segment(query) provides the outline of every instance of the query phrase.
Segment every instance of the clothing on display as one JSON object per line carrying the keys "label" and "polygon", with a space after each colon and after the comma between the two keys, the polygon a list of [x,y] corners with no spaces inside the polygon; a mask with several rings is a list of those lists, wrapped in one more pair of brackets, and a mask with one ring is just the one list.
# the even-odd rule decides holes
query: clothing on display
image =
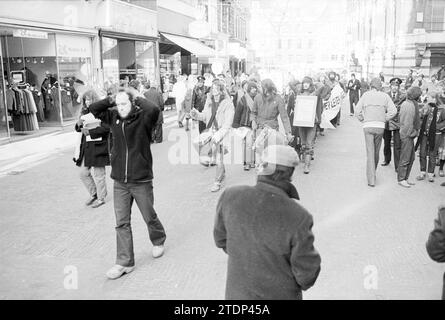
{"label": "clothing on display", "polygon": [[25,88],[20,88],[16,85],[14,85],[6,91],[7,109],[11,116],[12,117],[13,127],[16,132],[22,132],[39,130],[37,118],[37,113],[38,111],[34,100],[33,93],[29,90]]}

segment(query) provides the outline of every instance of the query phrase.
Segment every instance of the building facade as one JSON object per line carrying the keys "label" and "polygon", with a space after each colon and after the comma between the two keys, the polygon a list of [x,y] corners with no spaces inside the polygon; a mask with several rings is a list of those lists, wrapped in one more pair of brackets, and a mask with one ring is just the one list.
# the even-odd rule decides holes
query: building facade
{"label": "building facade", "polygon": [[382,71],[386,77],[399,77],[404,79],[411,68],[427,76],[435,74],[441,65],[445,64],[445,0],[348,0],[348,10],[351,14],[348,29],[348,43],[351,48],[350,55],[350,65],[352,69],[360,70],[364,76],[373,77]]}
{"label": "building facade", "polygon": [[251,31],[252,46],[256,54],[255,65],[264,76],[271,77],[280,89],[286,85],[288,81],[294,77],[300,79],[307,75],[315,76],[320,72],[331,70],[341,73],[347,68],[347,61],[345,15],[346,1],[320,1],[308,2],[303,4],[299,1],[280,1],[254,0],[252,6],[251,17]]}
{"label": "building facade", "polygon": [[11,141],[21,136],[32,136],[71,125],[77,120],[82,104],[81,97],[84,92],[91,88],[105,89],[131,79],[157,79],[159,72],[157,17],[156,11],[146,7],[141,7],[124,1],[110,0],[67,0],[39,1],[37,7],[33,1],[0,1],[0,58],[1,62],[0,97],[0,141]]}

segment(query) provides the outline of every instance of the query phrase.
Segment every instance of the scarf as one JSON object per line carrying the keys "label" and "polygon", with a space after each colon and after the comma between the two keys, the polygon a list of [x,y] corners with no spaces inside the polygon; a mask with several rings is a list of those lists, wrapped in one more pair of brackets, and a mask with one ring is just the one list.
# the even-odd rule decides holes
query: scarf
{"label": "scarf", "polygon": [[245,93],[246,102],[251,112],[253,109],[253,107],[254,101],[251,96],[247,93]]}
{"label": "scarf", "polygon": [[258,177],[257,181],[263,183],[271,185],[276,187],[282,190],[292,199],[300,200],[300,198],[298,192],[296,188],[291,182],[287,181],[275,181],[265,177],[266,176],[258,176]]}

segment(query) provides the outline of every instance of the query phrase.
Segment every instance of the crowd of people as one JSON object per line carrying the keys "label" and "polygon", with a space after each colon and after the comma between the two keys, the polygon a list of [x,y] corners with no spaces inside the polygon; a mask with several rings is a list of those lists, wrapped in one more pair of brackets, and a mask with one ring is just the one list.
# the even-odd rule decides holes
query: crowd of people
{"label": "crowd of people", "polygon": [[[226,295],[226,299],[302,299],[301,291],[310,288],[315,282],[320,271],[321,258],[313,245],[312,216],[297,202],[299,195],[291,181],[296,167],[300,162],[304,163],[303,172],[309,175],[318,136],[323,136],[326,128],[339,127],[341,118],[341,106],[345,95],[349,95],[350,115],[358,118],[363,124],[367,154],[367,177],[369,186],[374,187],[381,144],[385,142],[383,167],[389,165],[392,157],[399,184],[408,188],[415,184],[408,179],[415,159],[415,151],[419,150],[421,174],[416,179],[434,182],[436,164],[439,164],[439,176],[444,177],[445,147],[445,81],[428,81],[423,77],[403,80],[393,77],[386,93],[380,76],[369,81],[358,80],[353,73],[348,81],[333,71],[316,77],[306,76],[300,81],[292,78],[285,91],[279,93],[272,79],[261,80],[258,74],[248,75],[242,74],[234,78],[227,74],[180,77],[168,96],[149,82],[129,81],[128,86],[109,91],[106,97],[100,97],[92,91],[84,93],[82,114],[74,127],[79,134],[79,144],[74,156],[75,164],[81,167],[80,176],[89,194],[86,205],[96,208],[104,204],[107,193],[104,167],[111,164],[111,177],[114,181],[113,191],[117,244],[116,263],[106,274],[109,279],[115,279],[133,271],[135,266],[130,218],[133,201],[137,204],[147,226],[150,239],[153,245],[152,254],[155,259],[163,256],[166,232],[154,208],[152,155],[150,144],[162,142],[163,109],[166,104],[176,105],[178,127],[190,132],[190,121],[198,121],[200,163],[207,167],[216,167],[215,179],[209,191],[216,192],[221,190],[226,174],[223,157],[227,153],[229,133],[235,130],[243,139],[243,170],[256,169],[258,183],[254,186],[241,186],[226,188],[219,198],[214,229],[215,244],[229,255]],[[428,251],[433,259],[440,259],[442,230],[440,225],[431,235],[428,244]],[[313,114],[311,119],[300,125],[300,99],[310,99]],[[275,248],[266,252],[259,250],[259,244]],[[443,207],[439,214],[439,222],[443,224]],[[245,273],[246,264],[254,267]],[[273,218],[272,212],[279,215],[279,219]]]}

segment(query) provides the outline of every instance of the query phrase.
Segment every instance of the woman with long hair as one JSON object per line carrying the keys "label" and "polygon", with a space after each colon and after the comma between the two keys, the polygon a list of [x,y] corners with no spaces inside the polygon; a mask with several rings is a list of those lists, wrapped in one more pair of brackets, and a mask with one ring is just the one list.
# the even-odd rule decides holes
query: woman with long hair
{"label": "woman with long hair", "polygon": [[231,98],[226,89],[225,84],[222,80],[216,79],[212,82],[212,86],[207,98],[203,111],[201,112],[195,109],[191,109],[191,117],[196,120],[202,121],[206,123],[206,130],[211,131],[212,133],[210,143],[209,141],[212,151],[209,166],[216,165],[216,175],[214,183],[211,188],[211,192],[216,192],[220,190],[225,176],[225,169],[223,161],[224,153],[224,139],[227,135],[232,127],[235,109]]}

